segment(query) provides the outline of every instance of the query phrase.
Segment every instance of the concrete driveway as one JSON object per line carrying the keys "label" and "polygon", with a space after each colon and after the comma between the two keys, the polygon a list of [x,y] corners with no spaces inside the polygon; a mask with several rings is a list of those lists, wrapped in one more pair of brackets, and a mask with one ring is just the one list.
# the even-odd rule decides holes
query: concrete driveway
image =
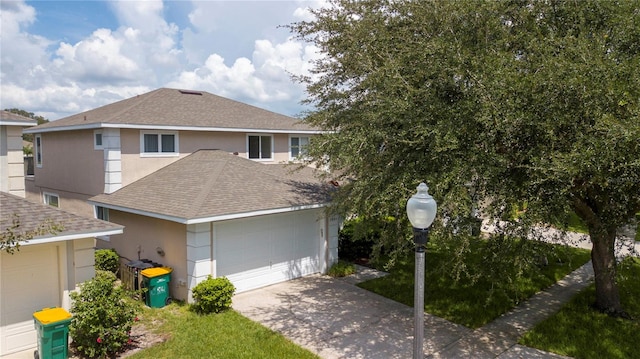
{"label": "concrete driveway", "polygon": [[[412,358],[413,324],[413,308],[388,299],[355,286],[356,283],[381,274],[382,273],[360,267],[357,275],[339,279],[318,275],[310,276],[239,294],[233,298],[233,308],[245,316],[282,334],[297,344],[310,350],[325,359],[360,358],[375,359]],[[514,340],[521,331],[507,323],[514,320],[507,315],[504,323],[499,320],[485,327],[474,330],[425,313],[425,332],[424,353],[426,358],[493,358],[506,359],[529,358],[564,358],[557,355],[517,345]],[[500,329],[496,335],[486,330],[493,327]],[[516,317],[531,315],[526,311]],[[542,298],[541,303],[547,302],[550,298]],[[538,313],[541,308],[532,308]]]}
{"label": "concrete driveway", "polygon": [[[314,275],[239,294],[232,299],[234,309],[251,319],[281,333],[296,343],[316,353],[321,357],[327,359],[350,358],[412,358],[413,320],[413,308],[406,306],[357,287],[343,280],[338,280],[325,276]],[[466,333],[469,329],[429,315],[425,320],[425,353],[436,351]]]}

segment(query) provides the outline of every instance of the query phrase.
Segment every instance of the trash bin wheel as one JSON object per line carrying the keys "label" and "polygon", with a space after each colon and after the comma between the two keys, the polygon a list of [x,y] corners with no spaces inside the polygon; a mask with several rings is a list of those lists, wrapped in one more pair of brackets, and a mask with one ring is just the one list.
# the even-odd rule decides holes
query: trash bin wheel
{"label": "trash bin wheel", "polygon": [[167,297],[165,301],[165,305],[168,305],[172,303],[172,299],[171,297]]}

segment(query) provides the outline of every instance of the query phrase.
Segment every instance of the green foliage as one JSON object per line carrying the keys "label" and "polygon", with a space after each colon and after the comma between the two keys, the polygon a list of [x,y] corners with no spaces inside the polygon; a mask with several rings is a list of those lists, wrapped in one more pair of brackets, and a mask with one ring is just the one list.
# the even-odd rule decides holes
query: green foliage
{"label": "green foliage", "polygon": [[329,270],[328,275],[332,277],[344,277],[356,273],[355,265],[352,263],[340,260],[332,266]]}
{"label": "green foliage", "polygon": [[225,277],[213,278],[210,275],[207,279],[197,284],[192,291],[195,302],[192,306],[193,310],[201,314],[218,313],[226,310],[231,307],[233,295],[235,291],[234,285]]}
{"label": "green foliage", "polygon": [[[609,298],[603,305],[617,309],[613,267],[599,263],[616,263],[611,242],[616,228],[627,223],[640,208],[640,82],[636,73],[640,63],[639,1],[429,1],[366,1],[332,0],[327,7],[314,11],[315,19],[292,24],[290,28],[298,37],[314,44],[323,55],[314,65],[311,76],[298,78],[307,86],[308,102],[314,108],[304,120],[328,131],[312,140],[308,148],[309,161],[331,169],[325,176],[342,184],[334,195],[333,209],[346,216],[355,215],[385,222],[379,239],[391,253],[411,240],[404,210],[406,201],[420,181],[427,182],[440,210],[431,236],[453,238],[460,222],[471,222],[478,208],[485,217],[510,219],[511,235],[519,235],[540,222],[561,223],[566,213],[575,212],[587,226],[594,245],[595,269],[598,274],[600,298]],[[527,203],[527,211],[514,219],[509,212],[513,203]]]}
{"label": "green foliage", "polygon": [[116,251],[112,249],[96,249],[95,252],[95,266],[96,270],[108,271],[113,273],[117,273],[119,266],[119,262],[120,258]]}
{"label": "green foliage", "polygon": [[[453,322],[473,328],[477,328],[491,321],[511,309],[530,296],[551,285],[578,267],[588,262],[590,255],[588,251],[564,246],[553,246],[529,241],[502,239],[512,243],[491,243],[494,241],[473,239],[468,242],[468,250],[464,254],[464,261],[455,261],[457,248],[440,246],[431,243],[427,247],[425,273],[425,311]],[[414,304],[414,254],[409,252],[399,258],[388,276],[368,281],[357,285],[363,288],[410,306]],[[507,247],[512,251],[522,251],[528,253],[519,260],[530,259],[520,263],[513,261],[511,266],[496,258],[502,255],[508,255],[511,259],[515,255],[507,253]],[[527,248],[532,245],[543,248]],[[546,253],[546,256],[539,256],[540,252]],[[493,252],[500,246],[499,252]]]}
{"label": "green foliage", "polygon": [[[50,121],[42,116],[36,115],[32,112],[30,112],[20,109],[14,108],[10,108],[12,109],[5,109],[5,112],[6,111],[20,115],[29,118],[36,120],[37,125],[38,125],[49,122]],[[23,140],[31,142],[33,142],[33,134],[23,134]],[[26,151],[25,154],[29,154]],[[31,150],[31,155],[32,153],[32,148]],[[24,147],[23,150],[24,152]]]}
{"label": "green foliage", "polygon": [[62,224],[58,224],[49,219],[46,220],[34,229],[30,230],[23,230],[20,223],[19,216],[14,213],[11,225],[6,227],[0,234],[0,251],[4,251],[9,254],[13,254],[19,250],[21,243],[46,234],[55,235],[64,230],[64,226]]}
{"label": "green foliage", "polygon": [[96,271],[96,277],[82,284],[79,292],[74,292],[70,294],[72,301],[71,312],[73,316],[70,326],[70,335],[73,339],[74,344],[80,353],[91,358],[98,357],[107,357],[122,351],[130,341],[129,335],[132,325],[136,319],[136,305],[131,302],[120,285],[116,285],[116,278],[113,273],[106,271]]}
{"label": "green foliage", "polygon": [[[640,286],[636,283],[640,275],[640,260],[636,258],[627,258],[620,267],[618,281],[621,291],[627,294],[622,299],[625,308],[634,320],[614,318],[594,309],[592,305],[595,301],[595,289],[593,285],[582,292],[575,297],[553,316],[540,323],[536,327],[521,338],[520,344],[571,357],[588,359],[611,358],[633,358],[638,356],[637,348],[640,341],[640,334],[638,318],[640,318]],[[593,333],[598,333],[598,339],[594,340]]]}

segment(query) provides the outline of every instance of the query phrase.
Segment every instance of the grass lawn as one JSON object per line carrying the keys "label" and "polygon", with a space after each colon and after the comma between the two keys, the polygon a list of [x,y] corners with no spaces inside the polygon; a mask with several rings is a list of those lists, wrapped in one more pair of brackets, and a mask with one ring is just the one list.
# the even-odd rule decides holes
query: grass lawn
{"label": "grass lawn", "polygon": [[142,318],[144,324],[152,330],[156,330],[160,333],[165,333],[171,337],[165,342],[141,351],[130,357],[134,359],[149,358],[243,358],[288,358],[297,359],[312,358],[319,359],[316,355],[296,345],[281,335],[267,328],[244,317],[233,310],[229,310],[219,314],[199,315],[188,310],[188,306],[172,304],[162,309],[153,309],[145,308]]}
{"label": "grass lawn", "polygon": [[540,323],[519,341],[523,345],[557,353],[563,355],[584,359],[621,358],[636,358],[640,357],[638,350],[640,341],[640,286],[637,281],[640,276],[640,258],[628,259],[619,271],[619,285],[623,307],[635,320],[629,320],[612,318],[591,308],[591,304],[595,302],[595,286],[591,286],[576,296],[555,315]]}
{"label": "grass lawn", "polygon": [[[540,290],[549,286],[575,269],[588,262],[590,255],[589,251],[572,248],[558,252],[561,261],[550,261],[549,265],[541,269],[528,273],[516,280],[516,284],[513,291],[509,293],[496,293],[490,296],[491,288],[491,282],[481,279],[474,284],[461,280],[456,283],[446,275],[434,269],[442,266],[443,261],[450,260],[449,256],[430,245],[426,253],[425,288],[425,311],[453,322],[461,324],[471,328],[477,328],[489,322],[514,307],[521,301],[531,296]],[[387,277],[371,280],[358,285],[363,288],[410,306],[413,306],[414,286],[414,256],[413,252],[398,261]],[[478,241],[472,253],[476,256],[476,260],[481,260],[484,241]]]}

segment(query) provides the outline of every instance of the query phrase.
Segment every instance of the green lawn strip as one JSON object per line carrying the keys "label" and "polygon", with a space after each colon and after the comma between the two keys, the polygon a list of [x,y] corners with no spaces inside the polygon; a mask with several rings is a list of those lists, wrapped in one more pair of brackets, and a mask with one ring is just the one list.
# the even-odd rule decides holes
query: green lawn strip
{"label": "green lawn strip", "polygon": [[595,287],[592,285],[577,295],[558,312],[553,316],[540,323],[536,327],[521,338],[520,344],[563,355],[581,359],[624,358],[638,358],[638,343],[640,343],[640,286],[637,281],[640,276],[640,259],[626,259],[625,265],[620,266],[618,283],[620,288],[621,298],[624,308],[635,320],[629,320],[611,317],[593,309],[592,305],[595,301]]}
{"label": "green lawn strip", "polygon": [[[463,280],[456,282],[448,276],[434,269],[441,267],[443,261],[451,260],[447,255],[430,246],[427,250],[426,257],[425,284],[425,311],[453,322],[472,328],[477,328],[490,322],[502,314],[515,307],[518,303],[552,284],[589,260],[590,255],[588,251],[580,249],[570,248],[557,252],[561,261],[550,261],[548,266],[525,275],[517,279],[513,291],[505,293],[495,292],[491,295],[492,287],[489,281],[481,279],[474,283]],[[358,285],[363,288],[412,307],[414,292],[414,257],[412,253],[398,261],[387,277],[371,280]],[[482,261],[482,246],[478,245],[473,251],[475,256],[474,260]]]}
{"label": "green lawn strip", "polygon": [[[230,310],[217,314],[199,315],[188,310],[186,306],[179,307],[172,305],[166,308],[147,311],[145,316],[150,315],[143,321],[150,330],[168,334],[171,338],[165,342],[139,352],[132,356],[133,359],[150,358],[290,358],[318,358],[316,355],[298,346],[281,335]],[[153,323],[163,322],[155,328]]]}

